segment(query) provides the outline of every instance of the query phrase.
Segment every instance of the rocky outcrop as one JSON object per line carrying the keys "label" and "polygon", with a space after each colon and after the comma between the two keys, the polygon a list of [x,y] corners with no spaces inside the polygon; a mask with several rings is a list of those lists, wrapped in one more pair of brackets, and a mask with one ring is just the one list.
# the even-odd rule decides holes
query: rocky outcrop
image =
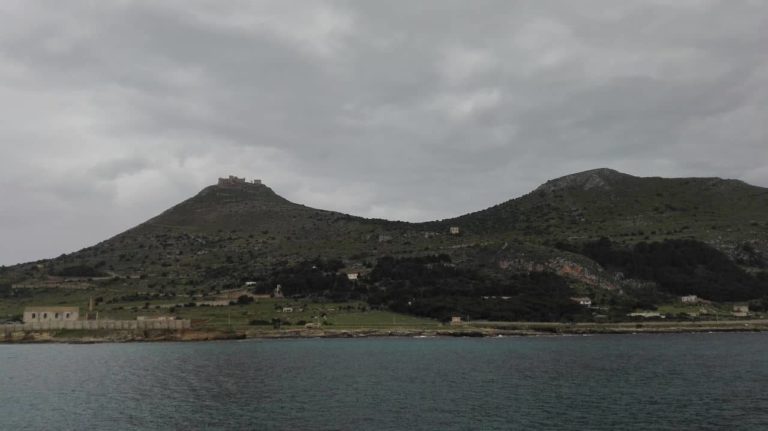
{"label": "rocky outcrop", "polygon": [[595,189],[608,190],[612,189],[612,183],[622,178],[631,177],[631,176],[606,168],[601,168],[569,175],[553,180],[547,182],[536,189],[537,191],[551,192],[564,189],[577,189],[588,190]]}
{"label": "rocky outcrop", "polygon": [[498,262],[498,268],[505,270],[512,270],[530,272],[538,272],[551,271],[556,273],[561,276],[587,284],[587,285],[609,289],[618,289],[617,276],[611,276],[603,271],[597,266],[593,269],[563,257],[555,257],[542,262],[537,262],[523,258],[501,259]]}

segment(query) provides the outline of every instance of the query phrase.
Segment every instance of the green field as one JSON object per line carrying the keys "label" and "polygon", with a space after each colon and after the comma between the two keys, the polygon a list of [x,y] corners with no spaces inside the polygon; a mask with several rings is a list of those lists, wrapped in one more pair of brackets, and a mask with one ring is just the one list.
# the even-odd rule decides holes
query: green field
{"label": "green field", "polygon": [[[240,330],[248,328],[253,329],[273,329],[273,319],[279,319],[283,328],[303,328],[306,324],[311,323],[325,327],[341,328],[384,327],[423,327],[428,326],[436,327],[441,324],[434,320],[378,310],[367,310],[366,304],[357,302],[343,303],[320,303],[301,301],[290,301],[275,299],[262,299],[253,304],[222,307],[196,307],[177,309],[176,314],[183,318],[191,319],[198,327],[222,329],[229,328]],[[282,311],[290,307],[293,311]]]}
{"label": "green field", "polygon": [[399,327],[435,328],[441,325],[438,321],[380,310],[372,310],[363,302],[316,302],[304,300],[261,298],[250,304],[223,306],[179,306],[193,301],[190,297],[182,296],[142,301],[114,301],[127,292],[107,290],[67,290],[36,291],[34,298],[10,299],[0,300],[0,320],[21,315],[25,306],[63,305],[80,307],[81,317],[86,313],[91,296],[105,299],[94,308],[100,319],[133,320],[140,316],[174,315],[179,318],[192,320],[194,327],[204,329],[273,329],[277,319],[281,328],[303,328],[308,323],[341,329],[348,328],[376,328]]}

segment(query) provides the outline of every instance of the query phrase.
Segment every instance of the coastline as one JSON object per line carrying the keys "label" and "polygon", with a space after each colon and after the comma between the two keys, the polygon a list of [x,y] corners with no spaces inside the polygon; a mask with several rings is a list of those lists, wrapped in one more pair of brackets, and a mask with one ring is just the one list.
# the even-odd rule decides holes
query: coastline
{"label": "coastline", "polygon": [[430,329],[407,327],[385,328],[332,328],[260,329],[249,328],[242,330],[199,329],[142,331],[120,330],[79,331],[69,330],[24,332],[17,332],[0,339],[0,344],[33,344],[54,343],[78,344],[145,342],[191,342],[225,340],[264,339],[346,338],[399,337],[497,337],[597,335],[617,334],[654,334],[732,332],[759,332],[768,331],[768,320],[735,320],[733,321],[658,322],[584,323],[573,324],[542,322],[499,322]]}

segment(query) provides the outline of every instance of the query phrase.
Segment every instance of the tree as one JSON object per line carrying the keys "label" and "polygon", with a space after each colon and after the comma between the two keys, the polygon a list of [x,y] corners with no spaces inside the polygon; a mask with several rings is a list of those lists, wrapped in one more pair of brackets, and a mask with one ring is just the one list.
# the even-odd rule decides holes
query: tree
{"label": "tree", "polygon": [[254,298],[252,296],[246,295],[242,295],[237,298],[236,304],[239,305],[245,305],[250,304],[254,302]]}

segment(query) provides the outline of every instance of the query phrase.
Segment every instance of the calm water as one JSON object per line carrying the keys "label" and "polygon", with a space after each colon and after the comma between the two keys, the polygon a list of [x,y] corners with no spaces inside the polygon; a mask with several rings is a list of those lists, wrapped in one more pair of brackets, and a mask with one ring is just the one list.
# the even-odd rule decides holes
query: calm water
{"label": "calm water", "polygon": [[473,430],[768,430],[768,334],[681,334],[677,335],[647,335],[483,339],[423,339],[291,340],[191,343],[78,345],[0,345],[0,429],[172,429]]}

